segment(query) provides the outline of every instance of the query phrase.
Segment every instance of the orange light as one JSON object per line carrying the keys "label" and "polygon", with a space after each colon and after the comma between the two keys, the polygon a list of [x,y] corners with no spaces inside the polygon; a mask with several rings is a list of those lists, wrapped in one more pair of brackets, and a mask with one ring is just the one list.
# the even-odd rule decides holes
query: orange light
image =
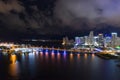
{"label": "orange light", "polygon": [[59,62],[60,59],[60,53],[57,53],[57,58]]}
{"label": "orange light", "polygon": [[92,59],[94,59],[95,55],[96,54],[92,54]]}
{"label": "orange light", "polygon": [[45,56],[48,57],[48,52],[47,53],[46,51]]}
{"label": "orange light", "polygon": [[57,56],[60,56],[60,53],[57,53]]}
{"label": "orange light", "polygon": [[49,53],[47,51],[45,54],[45,59],[48,63],[49,57]]}
{"label": "orange light", "polygon": [[95,57],[95,54],[92,54],[92,57]]}
{"label": "orange light", "polygon": [[40,58],[43,59],[43,52],[40,52]]}
{"label": "orange light", "polygon": [[9,68],[9,72],[11,76],[17,76],[19,71],[18,68],[18,64],[10,64]]}
{"label": "orange light", "polygon": [[73,54],[71,52],[70,54],[70,58],[72,61],[73,58]]}
{"label": "orange light", "polygon": [[40,54],[43,54],[43,52],[40,52]]}
{"label": "orange light", "polygon": [[52,55],[52,59],[54,59],[55,54],[53,52]]}
{"label": "orange light", "polygon": [[80,59],[80,54],[77,54],[77,58]]}
{"label": "orange light", "polygon": [[14,54],[12,54],[10,58],[10,60],[12,63],[13,65],[16,61],[16,55]]}
{"label": "orange light", "polygon": [[84,55],[85,59],[87,59],[87,55],[88,56],[86,52]]}

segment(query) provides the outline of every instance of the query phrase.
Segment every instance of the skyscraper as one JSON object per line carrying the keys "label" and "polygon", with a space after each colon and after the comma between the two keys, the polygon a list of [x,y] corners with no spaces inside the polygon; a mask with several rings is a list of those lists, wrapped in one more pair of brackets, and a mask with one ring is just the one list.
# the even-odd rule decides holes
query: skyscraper
{"label": "skyscraper", "polygon": [[99,46],[98,41],[99,37],[98,39],[98,36],[94,36],[94,46]]}
{"label": "skyscraper", "polygon": [[88,36],[84,36],[84,43],[85,45],[89,45],[89,37]]}
{"label": "skyscraper", "polygon": [[89,38],[89,45],[93,45],[94,43],[94,36],[93,31],[90,31]]}
{"label": "skyscraper", "polygon": [[75,42],[77,45],[80,44],[80,37],[75,37]]}
{"label": "skyscraper", "polygon": [[111,44],[112,47],[116,47],[117,45],[117,33],[111,33],[112,37]]}
{"label": "skyscraper", "polygon": [[111,37],[107,36],[106,38],[105,36],[105,45],[106,47],[110,47],[111,46],[110,42],[111,44]]}
{"label": "skyscraper", "polygon": [[104,46],[104,38],[103,34],[98,34],[98,42],[99,46]]}

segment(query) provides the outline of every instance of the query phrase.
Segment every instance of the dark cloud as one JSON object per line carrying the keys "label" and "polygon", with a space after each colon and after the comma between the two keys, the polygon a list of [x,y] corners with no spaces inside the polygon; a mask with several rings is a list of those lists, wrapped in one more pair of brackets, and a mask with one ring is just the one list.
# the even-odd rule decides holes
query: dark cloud
{"label": "dark cloud", "polygon": [[0,3],[0,28],[1,33],[4,32],[7,34],[12,33],[10,34],[14,34],[25,35],[23,34],[30,35],[49,35],[47,34],[54,35],[52,34],[59,35],[64,35],[82,32],[85,33],[82,31],[97,30],[95,31],[100,30],[103,28],[101,24],[105,24],[106,26],[110,25],[114,27],[114,26],[119,28],[120,24],[120,1],[118,0],[43,0],[1,0]]}
{"label": "dark cloud", "polygon": [[[81,22],[81,18],[83,18],[87,19],[86,23],[93,26],[89,26],[91,27],[95,27],[96,25],[97,24],[104,23],[113,25],[118,26],[120,26],[120,1],[118,0],[58,0],[56,5],[56,9],[55,12],[58,18],[62,20],[65,24],[69,25],[73,24],[77,24],[75,23],[77,22],[73,21],[77,19],[79,22],[79,23]],[[80,28],[82,27],[80,26],[79,26]],[[77,27],[78,29],[78,26]]]}
{"label": "dark cloud", "polygon": [[[0,19],[2,22],[2,23],[4,26],[5,27],[10,30],[12,30],[23,33],[33,33],[35,32],[37,34],[44,34],[48,32],[49,34],[49,31],[47,31],[46,27],[48,27],[52,25],[52,20],[53,22],[52,17],[50,13],[53,11],[48,10],[50,9],[44,11],[43,12],[43,7],[42,10],[39,5],[37,5],[39,1],[40,4],[40,1],[35,0],[33,5],[32,3],[34,2],[31,0],[22,1],[20,0],[7,0],[5,1],[0,1],[0,10],[1,16],[0,14]],[[41,3],[42,5],[44,4],[42,3]],[[44,9],[48,9],[46,8],[44,8]],[[50,18],[49,16],[50,14]],[[41,31],[42,30],[44,31]]]}
{"label": "dark cloud", "polygon": [[9,14],[9,11],[14,10],[17,12],[20,12],[24,10],[24,7],[20,5],[21,3],[17,0],[10,0],[6,1],[0,1],[0,12],[2,13]]}

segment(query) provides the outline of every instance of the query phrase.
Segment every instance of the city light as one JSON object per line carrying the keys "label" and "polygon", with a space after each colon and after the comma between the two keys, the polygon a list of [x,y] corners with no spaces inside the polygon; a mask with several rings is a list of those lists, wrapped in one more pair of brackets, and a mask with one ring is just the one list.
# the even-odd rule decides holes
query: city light
{"label": "city light", "polygon": [[70,53],[70,60],[73,60],[73,53]]}
{"label": "city light", "polygon": [[77,58],[80,59],[80,54],[77,54]]}
{"label": "city light", "polygon": [[87,59],[88,56],[86,52],[84,55],[85,60],[86,59]]}
{"label": "city light", "polygon": [[16,60],[16,55],[14,54],[12,54],[10,58],[11,63],[14,64],[15,64],[17,59]]}

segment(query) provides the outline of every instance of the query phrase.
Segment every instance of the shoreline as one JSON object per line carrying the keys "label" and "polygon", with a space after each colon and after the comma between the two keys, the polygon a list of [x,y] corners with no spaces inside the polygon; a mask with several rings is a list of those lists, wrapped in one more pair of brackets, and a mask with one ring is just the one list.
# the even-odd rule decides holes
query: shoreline
{"label": "shoreline", "polygon": [[108,54],[102,54],[96,53],[96,57],[97,56],[101,58],[109,60],[110,59],[118,59],[120,57]]}

